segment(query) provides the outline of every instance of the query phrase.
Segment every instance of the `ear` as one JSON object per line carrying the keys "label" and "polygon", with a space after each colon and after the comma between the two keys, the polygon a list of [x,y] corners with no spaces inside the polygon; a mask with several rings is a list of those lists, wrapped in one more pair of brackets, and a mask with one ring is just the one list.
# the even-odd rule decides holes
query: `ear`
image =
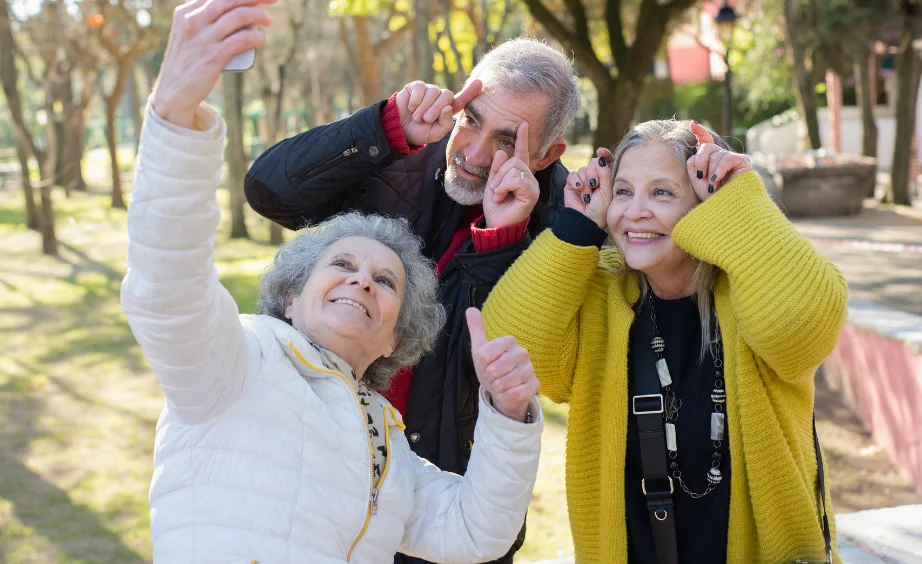
{"label": "ear", "polygon": [[535,162],[534,167],[536,171],[542,170],[561,157],[564,153],[567,147],[566,140],[559,138],[554,141],[543,156]]}
{"label": "ear", "polygon": [[294,307],[294,297],[293,293],[289,291],[286,301],[287,303],[284,312],[284,317],[289,320],[293,319],[292,318]]}
{"label": "ear", "polygon": [[401,340],[401,336],[395,332],[392,341],[389,346],[386,352],[382,356],[386,358],[390,357],[399,344]]}

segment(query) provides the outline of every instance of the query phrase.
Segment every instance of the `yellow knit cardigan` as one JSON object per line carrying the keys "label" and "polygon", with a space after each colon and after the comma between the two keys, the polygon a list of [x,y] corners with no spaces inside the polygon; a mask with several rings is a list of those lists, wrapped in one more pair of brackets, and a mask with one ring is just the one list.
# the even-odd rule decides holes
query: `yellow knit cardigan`
{"label": "yellow knit cardigan", "polygon": [[[729,563],[781,564],[799,558],[812,562],[825,562],[816,488],[817,469],[812,428],[815,371],[834,346],[846,318],[847,286],[839,271],[813,249],[769,199],[756,172],[748,172],[734,180],[688,213],[674,228],[672,239],[691,255],[721,268],[714,293],[725,358],[726,407],[732,470],[727,554]],[[624,483],[628,397],[627,368],[629,332],[640,293],[635,276],[614,273],[624,262],[618,251],[574,246],[557,239],[549,229],[538,238],[493,289],[483,311],[489,337],[511,334],[530,352],[544,395],[556,403],[570,403],[566,458],[566,482],[569,513],[577,563],[624,563],[627,559]]]}

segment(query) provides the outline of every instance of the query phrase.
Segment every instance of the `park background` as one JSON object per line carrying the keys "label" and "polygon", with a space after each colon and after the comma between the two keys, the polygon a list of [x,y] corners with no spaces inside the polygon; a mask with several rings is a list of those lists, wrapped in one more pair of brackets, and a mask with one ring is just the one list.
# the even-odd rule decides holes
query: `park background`
{"label": "park background", "polygon": [[[801,231],[846,274],[854,300],[844,337],[817,379],[817,419],[837,514],[874,516],[872,523],[888,522],[872,509],[918,507],[922,500],[922,207],[918,197],[917,99],[922,68],[922,6],[908,0],[281,0],[269,10],[275,22],[252,70],[225,74],[209,101],[228,121],[226,174],[218,195],[223,211],[217,246],[217,271],[244,313],[254,310],[258,279],[280,242],[292,237],[248,210],[242,195],[242,177],[252,159],[280,139],[351,114],[419,78],[458,91],[470,69],[493,45],[524,34],[542,39],[575,59],[584,106],[567,134],[570,148],[562,161],[572,169],[586,164],[594,146],[614,144],[633,122],[665,117],[694,118],[726,136],[736,150],[750,152],[777,200]],[[154,429],[164,399],[119,307],[119,285],[125,271],[126,212],[144,107],[163,56],[175,2],[156,0],[0,0],[0,421],[0,563],[138,564],[151,562],[147,494],[151,476]],[[528,539],[516,561],[528,562],[572,556],[563,478],[567,408],[543,400],[547,418],[539,479],[528,518]],[[863,545],[857,533],[850,538],[859,554],[887,553],[892,561],[913,561],[914,548]]]}

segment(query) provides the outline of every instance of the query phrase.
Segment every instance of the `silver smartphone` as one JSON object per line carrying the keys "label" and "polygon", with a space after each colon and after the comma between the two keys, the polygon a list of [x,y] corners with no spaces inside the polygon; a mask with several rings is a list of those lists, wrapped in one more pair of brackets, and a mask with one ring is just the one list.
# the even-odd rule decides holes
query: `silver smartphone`
{"label": "silver smartphone", "polygon": [[239,72],[248,70],[254,65],[256,49],[254,47],[232,57],[223,70],[230,72]]}

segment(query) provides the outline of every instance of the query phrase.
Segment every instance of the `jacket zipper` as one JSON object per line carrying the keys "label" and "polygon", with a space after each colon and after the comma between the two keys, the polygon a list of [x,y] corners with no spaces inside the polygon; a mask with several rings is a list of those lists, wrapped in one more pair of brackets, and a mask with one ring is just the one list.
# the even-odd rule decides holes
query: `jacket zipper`
{"label": "jacket zipper", "polygon": [[301,180],[304,181],[328,168],[336,163],[357,153],[358,151],[355,146],[351,146],[342,152],[333,156],[310,168],[301,175]]}
{"label": "jacket zipper", "polygon": [[[346,384],[352,394],[365,432],[369,455],[369,474],[371,486],[365,520],[361,529],[351,545],[346,558],[347,562],[351,561],[351,557],[356,547],[366,533],[373,515],[377,513],[377,498],[387,476],[391,460],[389,428],[387,421],[387,410],[397,411],[389,406],[385,408],[384,422],[385,426],[385,445],[388,455],[383,473],[377,484],[373,484],[374,476],[374,451],[372,442],[368,432],[366,419],[356,389],[342,373],[338,371],[317,367],[309,363],[290,342],[289,347],[302,362],[310,368],[319,372],[335,374]],[[397,425],[405,429],[404,425],[394,416]]]}

